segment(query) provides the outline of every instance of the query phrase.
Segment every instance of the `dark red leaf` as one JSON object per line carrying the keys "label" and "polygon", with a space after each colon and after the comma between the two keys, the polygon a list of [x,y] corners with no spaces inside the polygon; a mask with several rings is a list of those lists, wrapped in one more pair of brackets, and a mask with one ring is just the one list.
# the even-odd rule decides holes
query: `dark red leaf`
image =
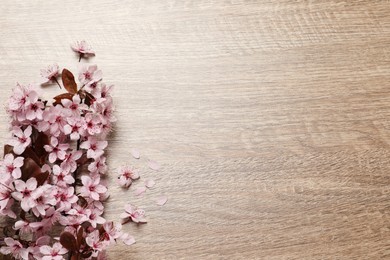
{"label": "dark red leaf", "polygon": [[13,146],[9,145],[4,145],[4,157],[6,154],[13,153]]}
{"label": "dark red leaf", "polygon": [[23,157],[25,158],[29,158],[35,161],[38,166],[42,164],[40,164],[40,159],[35,152],[31,147],[27,147],[23,153],[22,154]]}
{"label": "dark red leaf", "polygon": [[69,232],[63,232],[60,237],[60,242],[64,248],[65,247],[68,250],[74,252],[78,251],[77,250],[77,245],[75,237]]}
{"label": "dark red leaf", "polygon": [[82,207],[84,208],[88,206],[88,204],[87,200],[83,197],[82,196],[78,196],[78,204]]}
{"label": "dark red leaf", "polygon": [[91,94],[87,92],[85,92],[86,96],[85,97],[84,103],[88,106],[90,106],[95,100],[94,96]]}
{"label": "dark red leaf", "polygon": [[32,177],[35,177],[37,181],[38,185],[39,186],[43,185],[46,180],[47,180],[49,176],[49,172],[45,172],[43,173],[37,173],[32,175]]}
{"label": "dark red leaf", "polygon": [[82,257],[85,259],[89,258],[92,254],[92,251],[89,251],[85,253],[82,253]]}
{"label": "dark red leaf", "polygon": [[45,149],[44,150],[44,145],[48,145],[50,142],[49,137],[45,134],[42,132],[38,132],[37,135],[36,139],[34,143],[34,150],[37,156],[40,158],[47,155],[47,153]]}
{"label": "dark red leaf", "polygon": [[32,159],[28,157],[29,158],[25,158],[23,166],[21,168],[22,174],[21,179],[26,182],[28,179],[34,176],[34,177],[40,174],[41,173],[41,169],[36,162]]}
{"label": "dark red leaf", "polygon": [[63,69],[62,74],[62,81],[65,88],[69,93],[74,94],[77,92],[77,85],[74,78],[73,74],[68,70],[67,69]]}
{"label": "dark red leaf", "polygon": [[61,100],[63,99],[67,99],[72,100],[73,94],[69,93],[65,93],[61,94],[57,96],[56,95],[53,99],[56,101],[53,103],[54,105],[61,104]]}

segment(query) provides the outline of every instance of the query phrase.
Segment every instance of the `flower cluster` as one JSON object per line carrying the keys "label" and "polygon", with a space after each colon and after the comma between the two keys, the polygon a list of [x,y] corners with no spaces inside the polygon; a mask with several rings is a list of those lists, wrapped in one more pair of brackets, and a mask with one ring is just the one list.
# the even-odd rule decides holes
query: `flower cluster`
{"label": "flower cluster", "polygon": [[[111,94],[113,87],[105,84],[102,80],[102,71],[95,65],[84,65],[80,67],[77,83],[72,73],[64,68],[60,74],[59,65],[55,64],[41,71],[42,83],[54,82],[67,91],[49,100],[44,100],[35,86],[17,84],[7,104],[7,112],[11,119],[10,125],[11,136],[4,148],[4,158],[0,162],[0,214],[15,219],[13,226],[4,230],[5,237],[0,240],[2,254],[10,254],[17,259],[91,259],[103,253],[107,246],[120,239],[126,244],[134,244],[134,238],[121,230],[121,225],[106,221],[103,216],[104,206],[102,202],[108,198],[107,187],[102,180],[107,170],[105,152],[108,143],[106,139],[115,120],[113,101]],[[127,205],[125,215],[138,224],[143,222],[144,211]],[[89,46],[83,41],[72,45],[72,49],[82,56],[95,54]],[[128,187],[132,180],[138,178],[137,174],[129,169],[125,169],[120,183]],[[54,240],[50,232],[59,228],[61,232],[58,240]],[[62,78],[62,86],[57,78]]]}

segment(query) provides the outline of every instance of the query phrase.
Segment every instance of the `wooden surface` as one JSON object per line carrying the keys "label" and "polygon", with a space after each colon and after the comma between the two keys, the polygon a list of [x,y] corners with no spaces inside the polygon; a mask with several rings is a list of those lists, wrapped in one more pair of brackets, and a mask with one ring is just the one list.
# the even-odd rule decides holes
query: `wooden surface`
{"label": "wooden surface", "polygon": [[[142,199],[134,198],[131,192],[122,192],[111,179],[111,199],[107,206],[107,219],[115,219],[127,201],[146,205],[150,223],[139,228],[129,225],[124,228],[136,236],[138,243],[132,247],[116,246],[109,251],[110,259],[390,259],[390,188],[389,184],[390,96],[390,1],[300,1],[284,0],[252,1],[248,0],[146,1],[25,1],[3,0],[0,11],[0,54],[1,104],[5,101],[16,81],[26,83],[38,81],[39,69],[53,62],[76,71],[77,59],[69,49],[69,42],[84,38],[92,44],[98,55],[90,61],[103,68],[105,81],[116,85],[115,97],[118,121],[109,145],[109,165],[114,177],[116,168],[126,162],[133,163],[143,169],[143,176],[156,178],[157,186]],[[161,172],[152,172],[145,167],[145,158],[155,159],[162,164]],[[7,135],[7,117],[2,109],[0,123],[1,144]],[[164,207],[154,206],[153,198],[164,193],[170,198]],[[141,149],[143,161],[138,162],[130,158],[129,147]],[[53,86],[45,89],[48,96],[59,91]]]}

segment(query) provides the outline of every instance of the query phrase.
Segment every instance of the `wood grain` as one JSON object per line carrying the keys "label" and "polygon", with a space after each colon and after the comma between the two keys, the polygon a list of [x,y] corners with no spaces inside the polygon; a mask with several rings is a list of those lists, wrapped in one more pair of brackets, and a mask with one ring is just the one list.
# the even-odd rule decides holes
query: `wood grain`
{"label": "wood grain", "polygon": [[[130,225],[124,227],[138,238],[137,244],[131,247],[119,245],[109,250],[110,259],[390,259],[390,188],[389,184],[390,92],[390,1],[373,0],[347,1],[237,0],[161,1],[153,0],[111,1],[19,1],[3,0],[0,12],[0,53],[1,103],[5,101],[16,81],[27,83],[37,81],[40,68],[55,62],[74,71],[77,67],[77,58],[69,51],[69,43],[80,38],[91,42],[98,55],[91,60],[102,68],[107,82],[115,84],[115,99],[118,121],[110,142],[109,154],[111,198],[107,206],[107,219],[116,219],[126,202],[145,203],[150,222],[138,228]],[[158,184],[144,199],[134,198],[131,192],[123,192],[114,183],[115,169],[125,162],[133,163],[142,168],[144,176],[155,178]],[[7,135],[7,117],[3,109],[0,113],[0,143],[4,142]],[[147,157],[162,163],[162,170],[158,173],[146,170],[145,163]],[[163,207],[154,206],[153,197],[166,193],[170,201]],[[143,156],[141,163],[130,158],[129,148],[139,148]],[[45,95],[50,96],[58,92],[54,86],[45,89]]]}

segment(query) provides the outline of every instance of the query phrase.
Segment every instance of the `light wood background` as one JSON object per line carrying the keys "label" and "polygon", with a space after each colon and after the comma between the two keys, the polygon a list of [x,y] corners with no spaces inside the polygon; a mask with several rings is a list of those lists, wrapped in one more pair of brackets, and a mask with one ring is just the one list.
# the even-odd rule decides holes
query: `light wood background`
{"label": "light wood background", "polygon": [[[98,64],[103,69],[105,81],[114,84],[118,121],[109,145],[110,184],[111,198],[107,206],[107,219],[116,219],[125,203],[130,202],[146,206],[150,223],[138,228],[130,224],[124,227],[137,237],[137,244],[130,247],[119,245],[109,251],[110,259],[390,259],[390,188],[389,184],[390,98],[390,1],[367,1],[218,0],[168,1],[148,0],[116,1],[24,1],[2,0],[0,12],[0,54],[1,104],[5,101],[16,81],[27,83],[37,81],[40,68],[54,62],[73,71],[77,69],[77,57],[70,51],[69,42],[84,38],[92,44],[98,55],[89,61]],[[154,177],[158,186],[141,198],[134,198],[132,191],[124,192],[114,184],[115,169],[126,162],[140,167],[144,178]],[[3,109],[0,113],[0,142],[4,142],[7,135],[7,117]],[[146,169],[146,158],[156,159],[162,166],[160,173]],[[156,206],[153,201],[159,194],[166,194],[170,201],[163,207]],[[142,161],[131,159],[129,148],[139,148],[142,153]],[[48,97],[60,91],[54,85],[43,90]]]}

